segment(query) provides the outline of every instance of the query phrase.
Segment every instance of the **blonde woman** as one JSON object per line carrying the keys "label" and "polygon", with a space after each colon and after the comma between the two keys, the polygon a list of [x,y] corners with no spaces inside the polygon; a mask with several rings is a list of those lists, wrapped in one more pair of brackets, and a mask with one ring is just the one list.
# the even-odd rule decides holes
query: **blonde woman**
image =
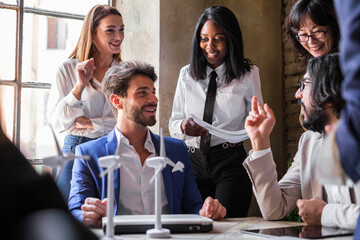
{"label": "blonde woman", "polygon": [[[118,10],[108,5],[95,5],[85,17],[78,43],[68,59],[59,68],[55,81],[52,85],[49,98],[47,115],[52,127],[59,133],[63,132],[67,133],[62,151],[63,153],[70,152],[75,152],[75,146],[81,143],[89,141],[108,134],[114,127],[116,123],[114,115],[101,89],[101,83],[106,71],[112,66],[120,64],[121,58],[121,44],[124,38],[124,27],[122,16]],[[67,200],[70,188],[71,173],[73,162],[69,162],[66,166],[64,171],[58,181],[58,185],[66,201]]]}

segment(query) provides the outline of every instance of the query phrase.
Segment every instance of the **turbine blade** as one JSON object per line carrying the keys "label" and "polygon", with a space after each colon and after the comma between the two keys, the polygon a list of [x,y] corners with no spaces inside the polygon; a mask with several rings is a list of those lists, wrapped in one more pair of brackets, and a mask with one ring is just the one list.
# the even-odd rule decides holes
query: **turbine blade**
{"label": "turbine blade", "polygon": [[62,156],[62,152],[60,148],[60,146],[57,140],[54,130],[51,125],[52,124],[49,124],[51,131],[55,141],[56,147],[57,152],[59,156]]}
{"label": "turbine blade", "polygon": [[113,165],[102,172],[101,172],[99,176],[102,177],[106,175],[111,171],[113,171],[116,164]]}
{"label": "turbine blade", "polygon": [[43,164],[48,166],[52,166],[53,167],[58,165],[58,156],[53,156],[51,157],[47,157],[43,159]]}
{"label": "turbine blade", "polygon": [[136,182],[136,180],[132,173],[130,171],[128,167],[123,164],[120,165],[124,168],[124,169],[129,175],[134,182]]}
{"label": "turbine blade", "polygon": [[166,157],[165,159],[165,163],[173,167],[175,167],[176,166],[174,162],[170,159]]}
{"label": "turbine blade", "polygon": [[151,185],[157,175],[159,174],[162,169],[162,168],[160,165],[155,171],[154,175],[153,176],[150,180],[149,182]]}
{"label": "turbine blade", "polygon": [[78,156],[70,152],[68,152],[65,157],[67,160],[71,160],[77,158],[79,159],[90,160],[90,156],[86,155],[82,155]]}
{"label": "turbine blade", "polygon": [[58,167],[58,170],[56,176],[54,177],[55,181],[56,182],[57,182],[62,173],[64,169],[64,164],[62,164],[62,165]]}

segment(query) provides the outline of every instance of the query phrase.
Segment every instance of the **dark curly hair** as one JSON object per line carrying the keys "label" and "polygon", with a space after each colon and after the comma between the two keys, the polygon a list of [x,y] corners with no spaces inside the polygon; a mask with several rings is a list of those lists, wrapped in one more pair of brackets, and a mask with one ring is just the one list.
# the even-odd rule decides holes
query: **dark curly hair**
{"label": "dark curly hair", "polygon": [[341,70],[339,62],[339,53],[332,53],[320,57],[314,58],[315,57],[309,59],[306,71],[309,73],[311,80],[311,88],[310,92],[312,101],[312,106],[318,109],[324,109],[326,104],[331,104],[334,113],[339,119],[341,110],[345,107],[345,102],[341,95],[341,84],[343,80],[343,76]]}

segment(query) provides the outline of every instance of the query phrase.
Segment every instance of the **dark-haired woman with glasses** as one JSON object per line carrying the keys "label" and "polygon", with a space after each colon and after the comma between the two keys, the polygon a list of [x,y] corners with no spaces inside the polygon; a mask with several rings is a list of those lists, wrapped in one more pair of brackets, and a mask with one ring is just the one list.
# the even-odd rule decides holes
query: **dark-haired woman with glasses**
{"label": "dark-haired woman with glasses", "polygon": [[317,57],[333,52],[337,52],[338,48],[339,34],[339,29],[335,11],[333,5],[333,1],[329,0],[300,0],[295,3],[286,21],[286,30],[291,44],[294,49],[303,56],[308,59],[312,56]]}
{"label": "dark-haired woman with glasses", "polygon": [[247,156],[242,143],[231,143],[214,135],[209,135],[207,130],[196,124],[192,118],[192,114],[218,128],[230,131],[236,131],[244,129],[244,122],[251,108],[251,98],[256,95],[262,103],[259,69],[244,57],[242,34],[237,20],[234,14],[226,7],[215,6],[206,9],[198,20],[192,39],[190,64],[181,69],[173,102],[172,115],[169,121],[169,129],[172,136],[184,140],[188,148],[193,170],[198,187],[203,199],[209,196],[218,199],[227,210],[227,217],[243,217],[247,216],[252,194],[251,184],[242,163]]}

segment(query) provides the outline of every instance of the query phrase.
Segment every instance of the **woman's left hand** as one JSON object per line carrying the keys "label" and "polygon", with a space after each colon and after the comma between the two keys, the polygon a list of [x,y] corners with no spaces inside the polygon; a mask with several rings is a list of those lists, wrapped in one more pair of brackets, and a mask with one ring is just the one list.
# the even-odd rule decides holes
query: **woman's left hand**
{"label": "woman's left hand", "polygon": [[193,119],[194,118],[188,118],[183,120],[180,127],[182,132],[187,135],[190,136],[204,136],[208,135],[208,130],[207,130],[196,123],[195,122]]}
{"label": "woman's left hand", "polygon": [[93,124],[91,120],[82,116],[81,117],[77,117],[75,120],[74,125],[75,128],[80,130],[84,129],[88,129],[93,130],[94,128]]}

